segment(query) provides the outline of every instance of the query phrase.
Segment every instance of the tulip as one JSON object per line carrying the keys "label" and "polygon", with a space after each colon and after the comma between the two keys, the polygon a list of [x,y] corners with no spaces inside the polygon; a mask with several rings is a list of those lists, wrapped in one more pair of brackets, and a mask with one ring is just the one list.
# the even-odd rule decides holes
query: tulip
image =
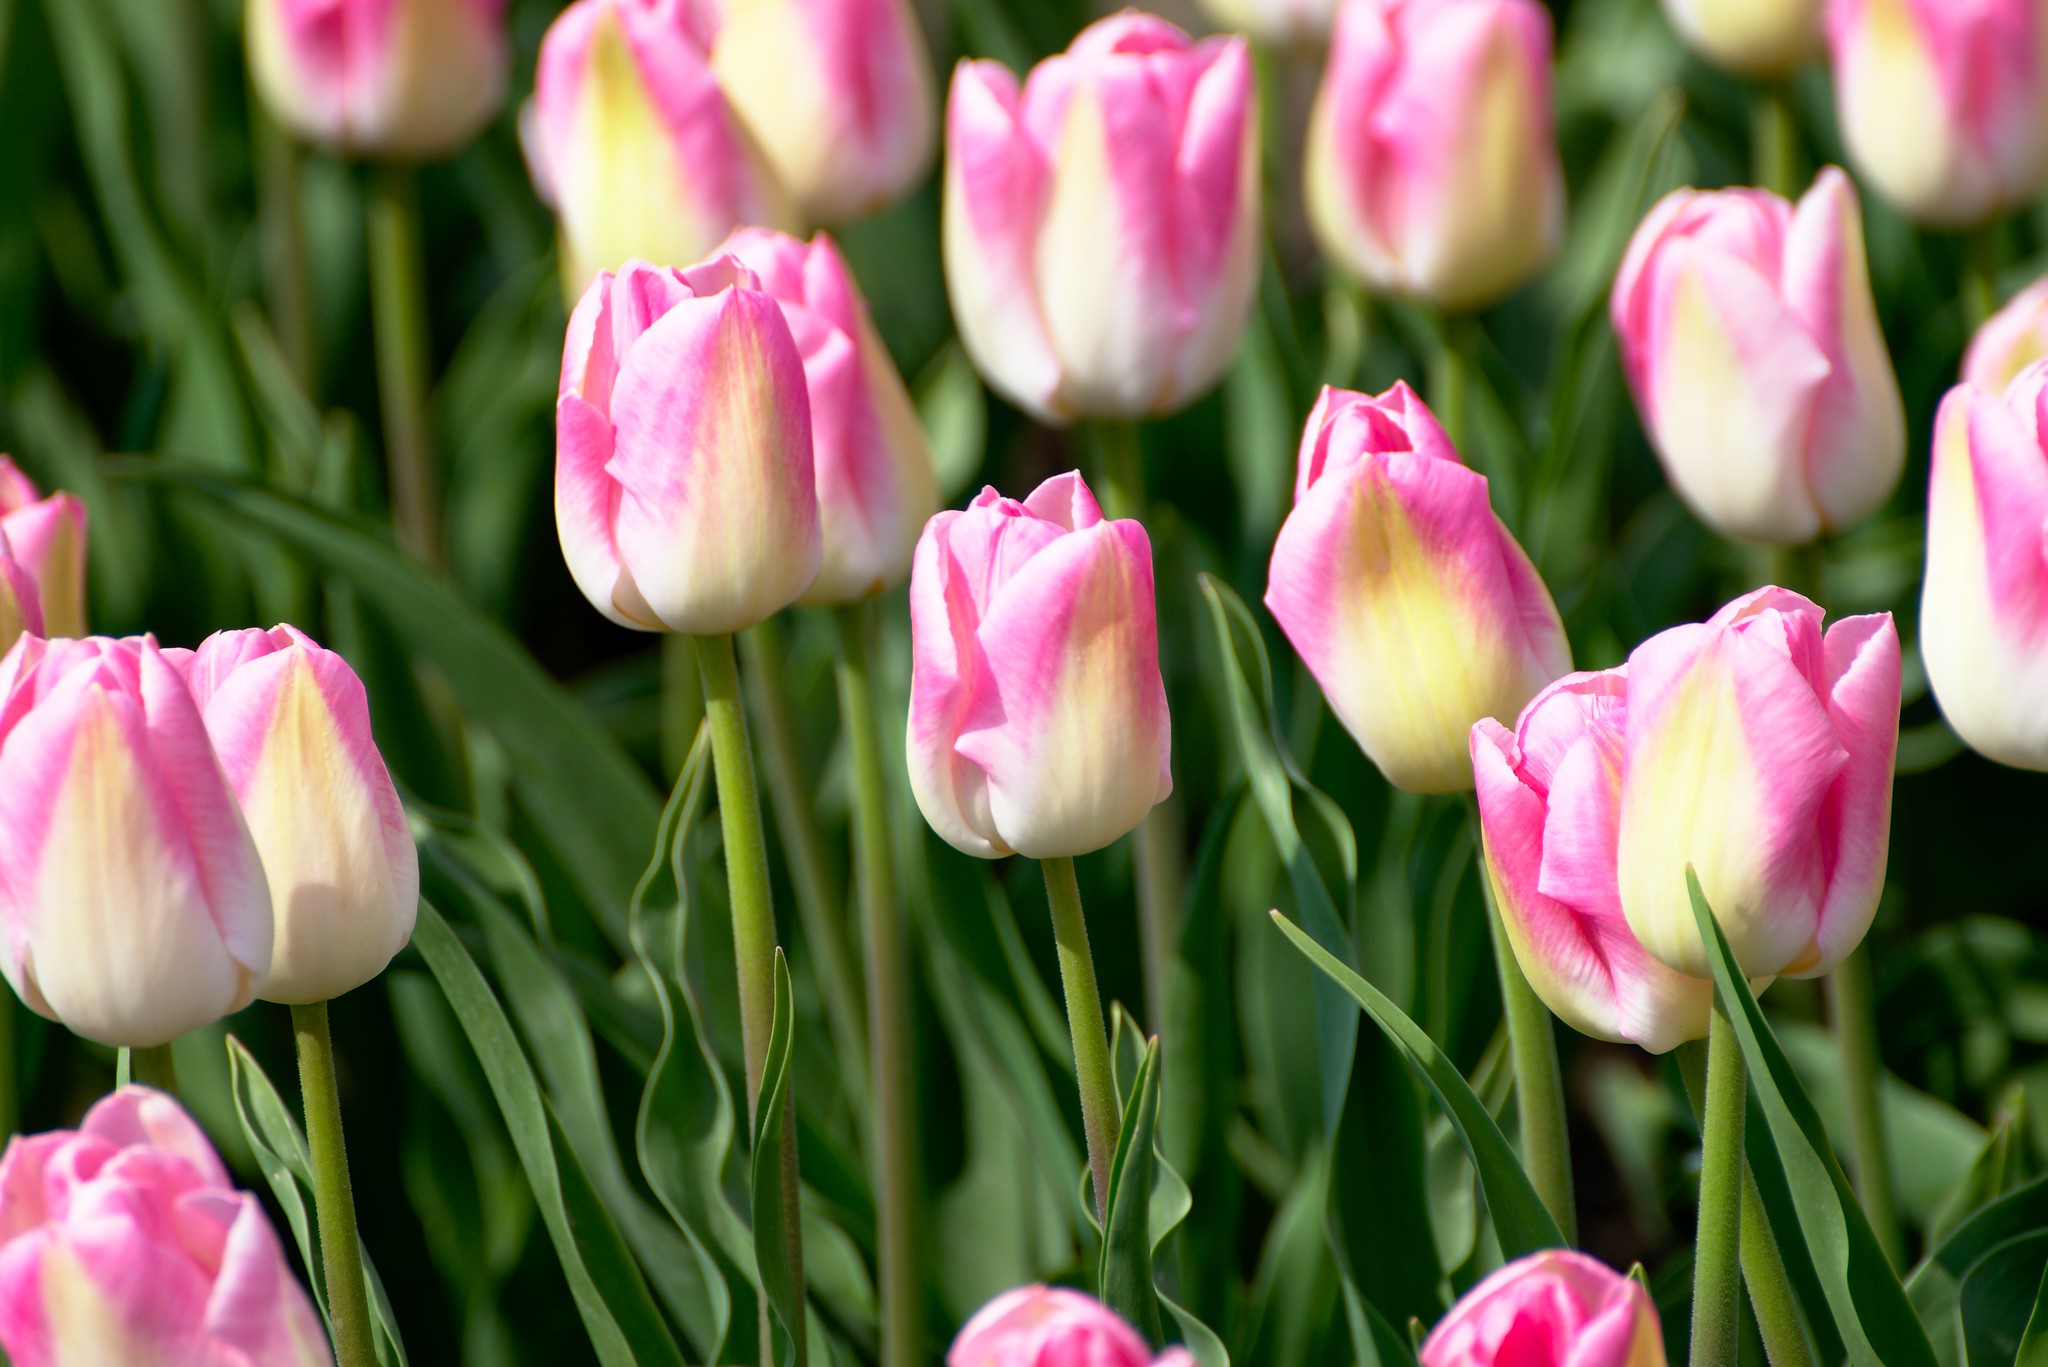
{"label": "tulip", "polygon": [[1767,586],[1730,603],[1707,622],[1670,629],[1637,646],[1628,661],[1628,717],[1623,751],[1616,870],[1622,907],[1631,930],[1654,957],[1681,973],[1704,978],[1711,973],[1691,907],[1685,871],[1692,867],[1740,968],[1749,978],[1822,975],[1855,949],[1870,924],[1885,876],[1901,688],[1900,643],[1889,613],[1845,618],[1822,634],[1822,609],[1797,594]]}
{"label": "tulip", "polygon": [[442,156],[465,144],[497,113],[511,58],[502,0],[247,0],[246,15],[249,62],[256,90],[275,118],[292,132],[323,146],[357,155],[411,159]]}
{"label": "tulip", "polygon": [[1465,467],[1431,412],[1405,383],[1375,397],[1326,388],[1307,422],[1300,453],[1295,506],[1278,533],[1265,602],[1351,734],[1392,783],[1414,792],[1450,792],[1473,786],[1468,735],[1482,717],[1515,715],[1544,685],[1570,669],[1570,649],[1554,604],[1530,561],[1491,509],[1486,478]]}
{"label": "tulip", "polygon": [[12,545],[4,529],[0,527],[0,652],[11,650],[15,642],[25,635],[41,635],[44,630],[44,620],[39,593],[32,577],[15,557]]}
{"label": "tulip", "polygon": [[822,559],[818,577],[798,601],[809,605],[853,603],[872,596],[905,577],[920,530],[939,504],[936,478],[921,422],[890,356],[871,323],[865,301],[831,238],[821,234],[808,244],[770,229],[745,229],[718,248],[752,270],[781,307],[803,358],[812,422]]}
{"label": "tulip", "polygon": [[1326,255],[1376,288],[1458,311],[1486,305],[1529,279],[1553,257],[1562,239],[1565,191],[1555,140],[1551,96],[1551,18],[1538,0],[1353,0],[1338,11],[1327,65],[1307,130],[1305,183],[1310,223]]}
{"label": "tulip", "polygon": [[556,511],[565,557],[579,587],[602,614],[623,626],[704,635],[728,633],[755,624],[795,600],[815,579],[822,556],[804,363],[780,306],[749,269],[727,257],[683,271],[630,262],[619,274],[601,273],[582,297],[569,322],[557,412]]}
{"label": "tulip", "polygon": [[1530,1254],[1495,1271],[1466,1293],[1424,1341],[1419,1356],[1421,1367],[1664,1367],[1666,1361],[1656,1309],[1647,1291],[1632,1278],[1618,1274],[1594,1258],[1565,1248]]}
{"label": "tulip", "polygon": [[270,965],[273,937],[270,900],[258,854],[185,682],[151,638],[58,640],[24,636],[0,664],[0,891],[0,971],[29,1008],[103,1044],[137,1047],[157,1046],[239,1009],[252,999]]}
{"label": "tulip", "polygon": [[1822,16],[1825,0],[1663,0],[1664,8],[1674,27],[1693,49],[1712,62],[1731,71],[1758,77],[1784,76],[1819,53],[1823,43]]}
{"label": "tulip", "polygon": [[1677,492],[1703,521],[1726,536],[1793,545],[1850,525],[1876,511],[1892,494],[1904,463],[1904,418],[1900,394],[1877,320],[1868,279],[1857,198],[1845,175],[1828,167],[1797,205],[1762,190],[1675,191],[1656,205],[1635,233],[1613,289],[1612,314],[1623,364],[1650,437]]}
{"label": "tulip", "polygon": [[9,459],[0,456],[0,531],[10,543],[12,556],[34,581],[46,630],[36,633],[54,636],[79,636],[85,634],[86,508],[74,495],[62,492],[43,497],[33,482]]}
{"label": "tulip", "polygon": [[2033,363],[2048,358],[2048,276],[2027,287],[1978,328],[1965,354],[1960,378],[1988,396],[2002,395],[2010,383]]}
{"label": "tulip", "polygon": [[947,1354],[946,1367],[1194,1367],[1195,1359],[1185,1348],[1173,1347],[1155,1357],[1141,1335],[1117,1314],[1087,1294],[1063,1288],[1034,1285],[1006,1291],[982,1307],[961,1330]]}
{"label": "tulip", "polygon": [[263,862],[275,913],[274,953],[260,996],[269,1001],[303,1004],[335,998],[378,975],[410,937],[418,903],[418,860],[401,802],[374,742],[365,690],[347,662],[291,626],[216,633],[195,652],[165,652],[187,681]]}
{"label": "tulip", "polygon": [[710,15],[691,0],[578,0],[557,17],[541,43],[533,101],[522,114],[522,139],[538,191],[559,216],[565,282],[578,295],[600,271],[617,271],[634,257],[670,264],[698,261],[734,228],[744,223],[783,223],[789,216],[784,194],[714,78],[708,49],[716,28]]}
{"label": "tulip", "polygon": [[2048,176],[2048,10],[2035,0],[1828,0],[1827,22],[1839,122],[1852,164],[1889,202],[1911,217],[1933,225],[1970,226],[2036,198]]}
{"label": "tulip", "polygon": [[1280,48],[1303,48],[1326,41],[1339,0],[1203,0],[1203,7],[1219,25],[1247,33],[1268,46]]}
{"label": "tulip", "polygon": [[1151,548],[1144,528],[1134,520],[1106,521],[1081,475],[1070,473],[1047,480],[1021,504],[986,488],[965,511],[943,511],[929,521],[915,551],[910,590],[913,666],[906,751],[913,793],[932,828],[957,849],[988,859],[1019,853],[1042,860],[1101,849],[1130,831],[1171,792],[1169,714],[1158,662]]}
{"label": "tulip", "polygon": [[995,390],[1044,421],[1141,417],[1176,410],[1214,385],[1234,355],[1255,294],[1260,234],[1257,112],[1248,47],[1240,37],[1195,41],[1163,19],[1127,11],[1093,24],[1064,53],[1040,63],[1023,85],[996,61],[964,61],[956,71],[949,99],[943,217],[943,259],[955,318],[967,352]]}
{"label": "tulip", "polygon": [[77,1130],[13,1137],[0,1160],[0,1346],[17,1367],[331,1367],[335,1359],[309,1297],[296,1281],[259,1199],[236,1188],[203,1132],[170,1096],[142,1087],[126,1087],[94,1104]]}

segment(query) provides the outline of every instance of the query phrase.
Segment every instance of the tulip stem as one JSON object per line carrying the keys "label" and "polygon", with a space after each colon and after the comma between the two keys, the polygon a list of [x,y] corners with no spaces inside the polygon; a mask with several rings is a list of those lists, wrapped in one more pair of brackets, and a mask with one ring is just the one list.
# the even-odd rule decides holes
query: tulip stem
{"label": "tulip stem", "polygon": [[1702,1123],[1703,1143],[1695,1255],[1690,1367],[1732,1367],[1737,1362],[1740,1322],[1738,1295],[1739,1257],[1743,1207],[1742,1192],[1743,1150],[1747,1097],[1743,1058],[1726,1009],[1717,994],[1710,1016]]}
{"label": "tulip stem", "polygon": [[1120,1127],[1119,1109],[1102,1007],[1072,858],[1064,857],[1041,860],[1051,913],[1073,1047],[1097,1218],[1106,1225],[1110,1168]]}
{"label": "tulip stem", "polygon": [[1881,1102],[1882,1067],[1876,1032],[1876,1002],[1867,944],[1844,959],[1827,978],[1828,1007],[1841,1058],[1851,1126],[1858,1195],[1877,1242],[1894,1268],[1904,1267],[1904,1253],[1892,1183],[1886,1127]]}
{"label": "tulip stem", "polygon": [[300,1070],[300,1077],[328,1311],[338,1367],[377,1367],[359,1237],[347,1160],[327,1003],[291,1006]]}
{"label": "tulip stem", "polygon": [[1444,314],[1438,318],[1437,346],[1429,370],[1430,408],[1454,448],[1470,463],[1472,456],[1465,448],[1468,436],[1468,416],[1471,361],[1465,351],[1464,330],[1459,319]]}
{"label": "tulip stem", "polygon": [[265,282],[272,327],[280,347],[302,392],[310,399],[314,393],[315,369],[312,325],[299,198],[299,148],[270,115],[260,98],[249,101],[257,176],[258,214]]}
{"label": "tulip stem", "polygon": [[1978,228],[1964,240],[1964,257],[1959,290],[1965,310],[1967,325],[1972,332],[1996,312],[1999,302],[1998,282],[2001,256],[1997,224],[1995,220]]}
{"label": "tulip stem", "polygon": [[177,1071],[171,1045],[166,1044],[132,1050],[131,1068],[134,1082],[174,1095],[178,1089]]}
{"label": "tulip stem", "polygon": [[428,408],[428,339],[416,173],[410,165],[382,164],[371,168],[367,216],[367,238],[378,383],[386,447],[387,475],[395,528],[402,547],[430,565],[440,563],[439,515]]}
{"label": "tulip stem", "polygon": [[13,1135],[19,1130],[19,1073],[17,1055],[17,1004],[11,992],[0,991],[0,1140]]}
{"label": "tulip stem", "polygon": [[1090,425],[1096,478],[1101,487],[1104,512],[1110,519],[1135,519],[1143,517],[1147,505],[1141,442],[1138,424],[1123,420],[1101,420]]}
{"label": "tulip stem", "polygon": [[867,993],[873,1099],[870,1115],[870,1161],[877,1200],[881,1315],[879,1360],[884,1367],[915,1367],[921,1359],[922,1297],[917,1268],[915,1085],[910,1048],[909,983],[903,911],[895,896],[890,856],[888,794],[870,676],[871,649],[866,604],[837,608],[839,704],[851,751],[855,784],[856,873],[867,948]]}
{"label": "tulip stem", "polygon": [[1757,185],[1785,197],[1796,199],[1800,190],[1800,152],[1798,127],[1786,88],[1773,84],[1761,89],[1752,103],[1752,174]]}

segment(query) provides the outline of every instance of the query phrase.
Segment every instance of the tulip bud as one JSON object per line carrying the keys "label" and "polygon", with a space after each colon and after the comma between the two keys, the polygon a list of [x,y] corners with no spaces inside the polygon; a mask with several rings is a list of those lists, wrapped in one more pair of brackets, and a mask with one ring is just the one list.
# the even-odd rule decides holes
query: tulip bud
{"label": "tulip bud", "polygon": [[1257,110],[1248,49],[1241,38],[1194,40],[1162,19],[1127,11],[1093,24],[1062,54],[1039,63],[1023,86],[999,62],[965,61],[956,70],[948,107],[943,236],[947,286],[963,344],[985,378],[1002,395],[1044,421],[1160,415],[1186,404],[1217,382],[1236,351],[1255,294],[1260,233]]}
{"label": "tulip bud", "polygon": [[965,511],[943,511],[930,520],[917,546],[910,587],[913,657],[907,752],[913,793],[932,828],[958,849],[987,859],[1018,853],[1041,859],[1079,855],[1104,847],[1135,828],[1171,791],[1169,714],[1158,662],[1151,547],[1143,526],[1133,520],[1106,521],[1082,477],[1072,472],[1046,481],[1021,504],[986,488]]}
{"label": "tulip bud", "polygon": [[723,257],[683,272],[631,261],[617,276],[602,272],[584,295],[569,323],[557,409],[556,512],[566,560],[579,587],[602,614],[623,626],[700,635],[738,632],[790,604],[814,581],[822,558],[804,363],[779,304],[740,262]]}
{"label": "tulip bud", "polygon": [[1496,1270],[1465,1294],[1432,1332],[1419,1350],[1420,1367],[1666,1367],[1662,1335],[1654,1303],[1643,1286],[1591,1257],[1565,1248],[1531,1254]]}
{"label": "tulip bud", "polygon": [[73,495],[61,492],[45,497],[12,460],[0,456],[0,531],[8,539],[14,559],[34,581],[40,602],[45,630],[35,633],[52,636],[83,636],[86,626],[85,596],[87,512],[83,504]]}
{"label": "tulip bud", "polygon": [[1823,44],[1822,16],[1825,0],[1662,0],[1671,23],[1693,50],[1720,67],[1754,77],[1773,77],[1786,75],[1819,53]]}
{"label": "tulip bud", "polygon": [[2032,364],[2048,358],[2048,276],[2022,290],[1978,328],[1966,352],[1962,366],[1961,379],[1988,396],[2002,395],[2014,379]]}
{"label": "tulip bud", "polygon": [[1845,175],[1828,167],[1797,205],[1762,190],[1675,191],[1656,205],[1634,234],[1614,287],[1611,308],[1622,360],[1641,415],[1672,485],[1696,515],[1724,536],[1793,545],[1862,520],[1891,497],[1904,464],[1904,410],[1869,288],[1858,201]]}
{"label": "tulip bud", "polygon": [[757,274],[763,289],[780,303],[803,359],[811,412],[822,559],[818,577],[798,601],[811,606],[860,602],[901,580],[907,572],[918,535],[939,504],[936,477],[920,420],[893,362],[872,325],[864,299],[832,240],[821,233],[809,245],[771,229],[744,229],[719,248]]}
{"label": "tulip bud", "polygon": [[44,619],[39,595],[32,576],[17,561],[4,527],[0,527],[0,652],[11,650],[15,642],[25,635],[43,635]]}
{"label": "tulip bud", "polygon": [[1194,1367],[1195,1360],[1185,1348],[1174,1347],[1155,1357],[1141,1335],[1117,1314],[1090,1296],[1070,1289],[1032,1285],[1005,1292],[983,1306],[962,1329],[947,1354],[945,1367]]}
{"label": "tulip bud", "polygon": [[1310,223],[1326,255],[1377,289],[1418,298],[1445,309],[1477,309],[1528,280],[1554,256],[1562,237],[1566,194],[1555,140],[1551,93],[1552,19],[1538,0],[1355,0],[1338,11],[1327,65],[1307,132],[1305,184]]}
{"label": "tulip bud", "polygon": [[365,690],[345,660],[290,626],[216,633],[195,652],[165,652],[185,677],[263,862],[275,915],[274,953],[261,997],[295,1005],[330,1000],[377,976],[411,937],[419,890],[417,855],[400,800],[373,739]]}
{"label": "tulip bud", "polygon": [[1405,383],[1375,398],[1326,387],[1303,432],[1294,508],[1276,538],[1265,602],[1348,730],[1391,783],[1414,792],[1452,792],[1473,786],[1468,735],[1482,717],[1515,715],[1540,688],[1571,668],[1569,647],[1554,602],[1525,554],[1491,509],[1486,478],[1464,467],[1432,413]]}
{"label": "tulip bud", "polygon": [[2036,198],[2048,176],[2048,8],[2033,0],[1828,0],[1827,22],[1839,124],[1854,167],[1884,198],[1909,217],[1938,226],[1970,226]]}
{"label": "tulip bud", "polygon": [[270,964],[273,938],[270,901],[260,860],[185,682],[151,638],[55,640],[24,636],[0,664],[0,855],[8,874],[0,883],[0,971],[29,1008],[103,1044],[138,1047],[159,1045],[241,1008],[251,1000]]}
{"label": "tulip bud", "polygon": [[312,1303],[296,1281],[260,1200],[236,1188],[204,1133],[170,1096],[134,1085],[100,1100],[77,1129],[13,1137],[0,1160],[0,1345],[16,1367],[329,1367],[335,1360]]}
{"label": "tulip bud", "polygon": [[1876,909],[1885,873],[1901,688],[1901,647],[1889,614],[1845,618],[1823,634],[1821,608],[1781,588],[1763,588],[1733,601],[1707,622],[1671,628],[1638,646],[1628,660],[1628,716],[1621,783],[1617,868],[1621,903],[1629,925],[1648,952],[1676,971],[1703,978],[1711,973],[1691,907],[1685,870],[1691,866],[1743,972],[1750,977],[1823,975],[1859,944]]}
{"label": "tulip bud", "polygon": [[1339,0],[1203,0],[1203,7],[1218,25],[1246,33],[1269,47],[1299,49],[1321,43],[1327,39]]}
{"label": "tulip bud", "polygon": [[502,97],[510,56],[501,0],[247,0],[248,58],[256,90],[275,118],[293,133],[328,148],[370,157],[433,158],[459,149],[495,115]]}

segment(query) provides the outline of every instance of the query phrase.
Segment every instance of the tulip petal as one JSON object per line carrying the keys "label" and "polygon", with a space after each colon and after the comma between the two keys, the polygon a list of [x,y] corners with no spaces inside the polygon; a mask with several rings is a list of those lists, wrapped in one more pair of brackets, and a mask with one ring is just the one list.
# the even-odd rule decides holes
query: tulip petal
{"label": "tulip petal", "polygon": [[972,628],[980,610],[948,545],[950,528],[967,514],[947,510],[933,517],[917,547],[910,586],[913,654],[911,699],[906,736],[906,758],[912,791],[928,823],[947,842],[963,852],[987,859],[1013,852],[999,841],[989,814],[983,771],[961,758],[955,743],[975,703],[975,689],[986,672]]}
{"label": "tulip petal", "polygon": [[1829,717],[1849,757],[1825,799],[1819,818],[1822,863],[1827,886],[1816,933],[1822,956],[1809,975],[1825,973],[1861,943],[1878,905],[1887,866],[1893,781],[1899,726],[1902,669],[1900,641],[1889,614],[1846,618],[1836,623],[1825,635],[1826,700]]}

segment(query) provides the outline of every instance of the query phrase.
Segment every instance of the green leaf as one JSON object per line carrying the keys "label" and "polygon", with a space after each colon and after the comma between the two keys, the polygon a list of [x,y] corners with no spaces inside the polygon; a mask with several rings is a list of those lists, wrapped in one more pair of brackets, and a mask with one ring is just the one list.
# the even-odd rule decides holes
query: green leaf
{"label": "green leaf", "polygon": [[1915,1270],[1907,1282],[1908,1297],[1942,1364],[1961,1363],[1963,1333],[1959,1309],[1962,1287],[1972,1268],[2001,1246],[2024,1236],[2048,1229],[2048,1178],[2040,1178],[1988,1204],[1963,1221]]}
{"label": "green leaf", "polygon": [[2048,1367],[2048,1271],[2044,1271],[2043,1277],[2036,1291],[2034,1302],[2014,1359],[2014,1367]]}
{"label": "green leaf", "polygon": [[803,1364],[805,1326],[801,1271],[793,1255],[798,1213],[785,1198],[781,1171],[786,1126],[791,1123],[790,1070],[795,1022],[793,993],[786,959],[779,946],[776,950],[772,1026],[763,1072],[751,1162],[751,1188],[755,1255],[763,1291],[788,1342],[778,1338],[779,1359],[786,1363]]}
{"label": "green leaf", "polygon": [[2015,1362],[2026,1335],[2048,1264],[2048,1231],[2030,1233],[2000,1245],[1974,1264],[1961,1283],[1957,1309],[1963,1367],[2002,1367]]}
{"label": "green leaf", "polygon": [[1105,1229],[1097,1269],[1097,1297],[1141,1331],[1149,1343],[1157,1345],[1163,1338],[1157,1294],[1152,1281],[1153,1236],[1151,1218],[1155,1165],[1154,1139],[1159,1105],[1159,1047],[1156,1040],[1147,1045],[1132,1090],[1136,1103],[1126,1108],[1111,1167]]}

